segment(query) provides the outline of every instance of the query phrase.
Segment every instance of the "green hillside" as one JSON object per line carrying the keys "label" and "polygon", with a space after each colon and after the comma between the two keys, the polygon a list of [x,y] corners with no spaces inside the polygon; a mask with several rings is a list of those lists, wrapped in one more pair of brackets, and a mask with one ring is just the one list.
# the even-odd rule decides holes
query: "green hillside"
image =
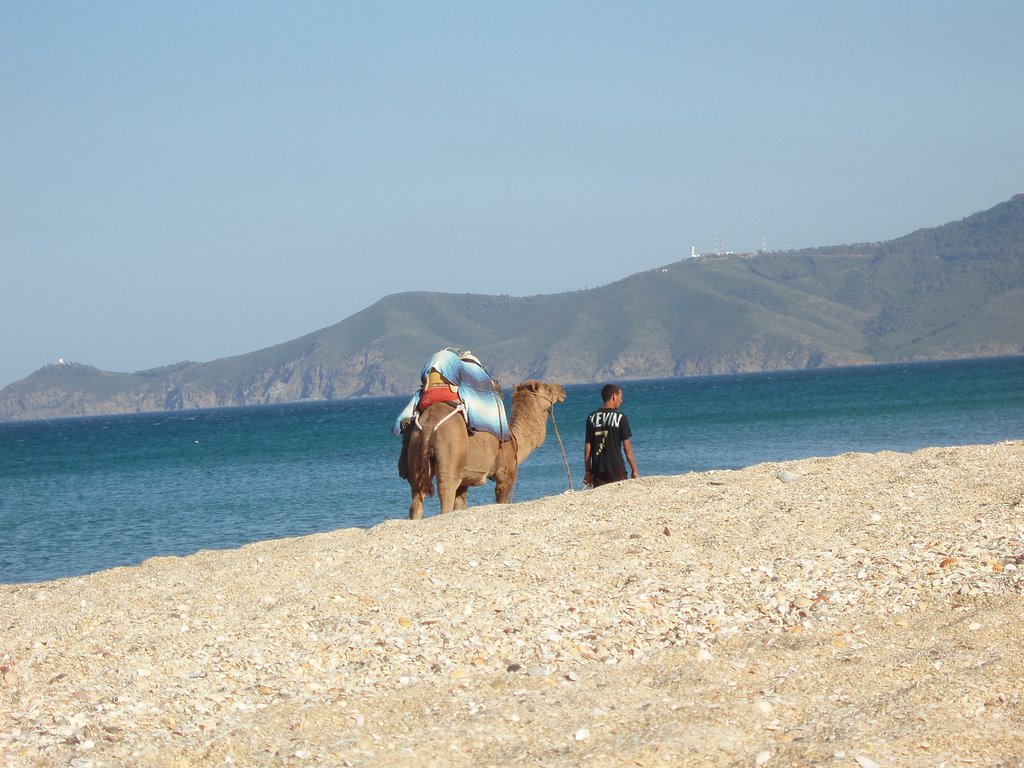
{"label": "green hillside", "polygon": [[530,297],[414,292],[391,295],[330,327],[274,347],[206,363],[183,363],[137,373],[108,373],[83,365],[49,366],[0,391],[0,420],[220,406],[412,393],[418,385],[421,365],[435,350],[452,345],[473,349],[495,376],[508,384],[534,377],[567,383],[987,356],[1024,353],[1024,194],[1010,200],[957,222],[918,231],[892,241],[785,252],[689,258],[591,290]]}

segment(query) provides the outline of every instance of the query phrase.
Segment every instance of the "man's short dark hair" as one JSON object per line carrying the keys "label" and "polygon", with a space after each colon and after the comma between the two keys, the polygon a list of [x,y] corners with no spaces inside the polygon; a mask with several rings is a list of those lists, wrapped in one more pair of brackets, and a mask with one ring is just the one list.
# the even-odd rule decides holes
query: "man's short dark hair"
{"label": "man's short dark hair", "polygon": [[622,390],[615,384],[607,384],[601,389],[601,394],[603,402],[607,402],[613,398],[617,394]]}

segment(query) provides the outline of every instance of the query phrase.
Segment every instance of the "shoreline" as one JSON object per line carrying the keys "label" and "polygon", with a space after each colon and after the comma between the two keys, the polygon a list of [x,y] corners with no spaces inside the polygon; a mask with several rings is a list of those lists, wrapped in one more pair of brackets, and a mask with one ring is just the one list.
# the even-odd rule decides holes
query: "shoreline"
{"label": "shoreline", "polygon": [[446,515],[198,552],[49,582],[0,585],[0,760],[12,765],[417,765],[1017,765],[1024,750],[1024,441],[997,444],[834,456],[638,480],[501,507],[486,504]]}

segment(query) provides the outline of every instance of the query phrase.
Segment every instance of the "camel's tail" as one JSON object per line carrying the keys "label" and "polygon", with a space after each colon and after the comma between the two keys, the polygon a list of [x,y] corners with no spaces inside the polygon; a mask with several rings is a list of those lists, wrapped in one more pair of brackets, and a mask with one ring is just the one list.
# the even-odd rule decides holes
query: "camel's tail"
{"label": "camel's tail", "polygon": [[415,456],[409,457],[413,460],[412,475],[414,482],[415,492],[426,497],[434,496],[434,492],[431,441],[433,430],[423,429],[414,424],[411,428],[418,430],[418,449]]}

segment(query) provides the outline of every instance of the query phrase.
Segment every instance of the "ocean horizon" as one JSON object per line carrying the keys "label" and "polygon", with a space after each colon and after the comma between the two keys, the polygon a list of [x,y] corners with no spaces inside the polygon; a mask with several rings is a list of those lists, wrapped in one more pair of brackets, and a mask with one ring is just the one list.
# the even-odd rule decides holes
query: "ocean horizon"
{"label": "ocean horizon", "polygon": [[[0,423],[0,583],[22,583],[81,575],[154,557],[241,546],[249,542],[354,527],[366,528],[390,519],[407,519],[410,491],[395,469],[401,442],[389,430],[410,395],[395,397]],[[668,475],[855,452],[899,451],[1024,439],[1024,357],[1014,357],[620,382],[641,475]],[[567,385],[568,400],[556,407],[545,444],[522,465],[513,502],[581,491],[583,420],[589,411],[600,406],[600,384]],[[493,503],[493,484],[470,490],[469,507]],[[426,500],[426,516],[437,514],[437,497]]]}

